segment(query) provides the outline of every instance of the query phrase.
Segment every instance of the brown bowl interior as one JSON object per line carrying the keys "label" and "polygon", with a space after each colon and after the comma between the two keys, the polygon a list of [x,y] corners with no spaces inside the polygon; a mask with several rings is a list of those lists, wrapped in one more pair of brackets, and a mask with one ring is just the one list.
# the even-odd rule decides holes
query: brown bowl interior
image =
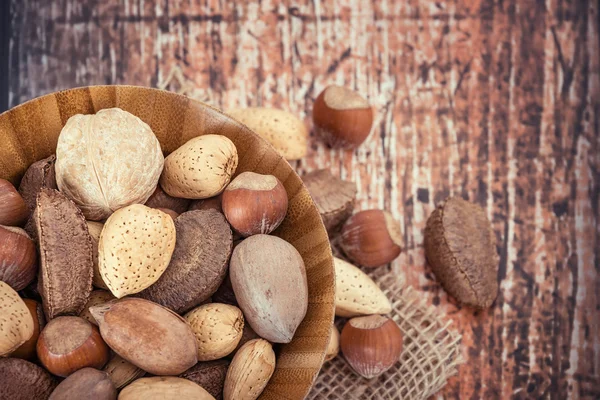
{"label": "brown bowl interior", "polygon": [[246,171],[275,175],[285,186],[289,199],[289,211],[284,221],[275,233],[295,246],[304,259],[309,285],[309,299],[308,312],[291,343],[281,346],[274,375],[260,399],[301,399],[307,395],[322,365],[334,316],[334,277],[332,255],[327,235],[315,206],[301,180],[286,161],[265,141],[245,126],[214,108],[181,95],[154,89],[129,86],[97,86],[73,89],[47,95],[22,104],[0,115],[0,177],[17,184],[30,164],[54,153],[60,131],[70,116],[80,113],[89,114],[105,108],[119,107],[136,115],[149,124],[161,143],[164,153],[168,154],[193,137],[208,134],[226,135],[235,143],[239,154],[238,173]]}

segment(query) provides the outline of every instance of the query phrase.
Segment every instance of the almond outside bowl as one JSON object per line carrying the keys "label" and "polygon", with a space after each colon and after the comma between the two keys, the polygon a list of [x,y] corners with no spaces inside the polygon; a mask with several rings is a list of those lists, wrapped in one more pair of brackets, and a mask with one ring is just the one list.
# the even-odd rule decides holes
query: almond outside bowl
{"label": "almond outside bowl", "polygon": [[284,221],[274,234],[290,242],[301,254],[305,262],[309,287],[309,301],[307,315],[298,329],[291,343],[278,347],[276,371],[259,399],[303,399],[308,393],[318,374],[323,362],[334,317],[334,273],[332,255],[327,234],[312,199],[300,179],[287,162],[265,141],[245,126],[211,106],[174,93],[149,88],[129,86],[93,86],[67,90],[39,97],[0,114],[0,177],[8,180],[17,185],[30,164],[54,154],[60,130],[73,114],[91,114],[105,108],[118,107],[136,115],[149,124],[160,142],[166,156],[193,137],[208,134],[225,135],[235,143],[239,156],[239,164],[236,174],[246,171],[275,175],[284,185],[289,199],[289,211]]}

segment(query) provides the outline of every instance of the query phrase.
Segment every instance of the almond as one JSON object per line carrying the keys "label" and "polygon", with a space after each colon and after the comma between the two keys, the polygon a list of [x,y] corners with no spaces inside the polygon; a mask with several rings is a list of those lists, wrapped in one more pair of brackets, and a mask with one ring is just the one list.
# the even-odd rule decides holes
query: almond
{"label": "almond", "polygon": [[119,210],[112,214],[105,224],[100,237],[98,249],[99,269],[102,278],[115,297],[119,298],[142,291],[158,280],[168,266],[175,246],[176,236],[174,223],[171,217],[161,211],[138,204],[134,204]]}
{"label": "almond", "polygon": [[37,206],[33,213],[38,241],[40,258],[39,287],[45,314],[49,320],[61,315],[76,315],[80,313],[87,302],[92,288],[93,264],[93,250],[92,241],[83,214],[71,200],[61,193],[53,189],[42,188],[37,198]]}
{"label": "almond", "polygon": [[198,346],[198,357],[199,361],[212,361],[226,356],[232,352],[238,344],[242,336],[244,324],[244,318],[240,309],[231,305],[216,303],[211,303],[196,308],[185,315],[184,317],[191,327],[196,337]]}
{"label": "almond", "polygon": [[390,303],[386,296],[372,279],[358,268],[351,264],[334,256],[334,262],[336,278],[336,306],[335,315],[341,317],[349,317],[361,315],[380,314],[386,314],[391,312],[392,308]]}
{"label": "almond", "polygon": [[199,385],[189,380],[176,377],[153,377],[149,378],[142,378],[135,381],[123,389],[119,395],[119,400],[162,400],[166,399],[189,400],[214,400],[214,397]]}
{"label": "almond", "polygon": [[258,398],[268,383],[275,369],[275,365],[276,361],[275,354],[270,343],[263,339],[255,339],[245,344],[235,355],[231,363],[225,380],[224,391],[224,400],[254,400]]}
{"label": "almond", "polygon": [[171,196],[188,199],[202,199],[215,196],[222,192],[229,182],[237,167],[238,161],[238,156],[236,148],[232,141],[225,136],[217,135],[205,135],[191,139],[168,156],[165,160],[163,172],[160,179],[160,183],[164,191]]}
{"label": "almond", "polygon": [[288,160],[299,160],[307,155],[308,133],[303,121],[291,113],[283,110],[271,108],[257,107],[237,109],[228,111],[229,115],[247,126],[256,133],[271,144],[282,156]]}
{"label": "almond", "polygon": [[33,318],[26,304],[19,296],[7,283],[0,281],[0,356],[6,355],[12,352],[32,337],[34,333],[34,323]]}
{"label": "almond", "polygon": [[101,334],[106,343],[119,355],[136,366],[154,375],[177,375],[186,371],[197,363],[197,346],[196,339],[192,330],[185,320],[168,309],[147,300],[136,298],[126,298],[121,300],[90,308],[90,312],[99,324]]}
{"label": "almond", "polygon": [[99,272],[98,261],[98,246],[99,240],[104,224],[99,222],[91,221],[86,221],[90,235],[92,239],[93,253],[93,278],[92,282],[93,286],[102,289],[108,289],[101,276]]}

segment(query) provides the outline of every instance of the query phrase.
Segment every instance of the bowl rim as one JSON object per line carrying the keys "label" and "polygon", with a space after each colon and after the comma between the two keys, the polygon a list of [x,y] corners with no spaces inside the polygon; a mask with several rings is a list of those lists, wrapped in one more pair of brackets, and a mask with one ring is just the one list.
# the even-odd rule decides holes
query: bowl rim
{"label": "bowl rim", "polygon": [[[188,101],[194,103],[200,107],[205,107],[221,115],[225,118],[243,127],[273,152],[281,157],[293,175],[301,182],[301,186],[308,194],[311,203],[310,206],[319,215],[318,208],[299,175],[284,157],[266,140],[259,135],[246,125],[231,116],[219,108],[186,95],[162,89],[145,86],[133,85],[120,85],[95,85],[79,86],[51,92],[41,95],[14,106],[0,113],[0,123],[19,110],[26,107],[53,97],[59,94],[65,94],[83,91],[88,91],[93,88],[101,89],[106,88],[122,88],[132,90],[143,90],[186,99]],[[333,277],[333,298],[330,306],[331,322],[328,337],[332,336],[335,317],[335,269],[333,263],[333,255],[331,244],[327,240],[327,257],[330,262],[328,263],[330,271]],[[319,368],[315,370],[312,374],[310,385],[305,388],[304,398],[306,398],[312,389],[321,370],[325,361],[327,345],[321,351]],[[327,232],[322,220],[319,217],[318,228],[328,237]],[[322,307],[326,307],[327,302],[321,302]],[[300,369],[314,369],[310,368],[297,367]],[[295,353],[301,353],[301,351],[292,351]],[[264,396],[261,394],[259,399]]]}

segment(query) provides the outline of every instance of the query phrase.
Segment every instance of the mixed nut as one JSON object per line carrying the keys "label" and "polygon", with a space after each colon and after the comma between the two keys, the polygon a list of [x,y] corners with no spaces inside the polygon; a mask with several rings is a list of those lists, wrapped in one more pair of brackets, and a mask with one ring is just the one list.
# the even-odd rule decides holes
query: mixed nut
{"label": "mixed nut", "polygon": [[[283,222],[289,205],[285,187],[275,176],[236,171],[239,157],[234,143],[225,136],[207,135],[192,139],[164,158],[160,145],[149,126],[132,114],[115,108],[69,118],[58,139],[56,155],[30,165],[18,190],[8,181],[0,180],[0,352],[0,398],[23,399],[29,398],[54,399],[80,398],[125,399],[178,397],[200,399],[257,399],[275,370],[276,356],[271,343],[290,343],[308,308],[308,289],[304,261],[293,245],[271,234]],[[211,301],[217,292],[226,294],[229,304]],[[28,387],[19,393],[14,386]]]}
{"label": "mixed nut", "polygon": [[[115,107],[90,115],[75,115],[68,120],[59,137],[55,155],[30,165],[17,190],[10,182],[0,179],[0,357],[0,398],[29,399],[101,398],[106,399],[257,399],[275,371],[276,357],[272,343],[289,343],[308,310],[308,283],[303,259],[295,247],[271,233],[283,222],[289,208],[285,185],[274,176],[237,171],[238,155],[234,142],[222,135],[204,135],[190,140],[165,158],[152,129],[136,116]],[[390,213],[382,210],[354,211],[357,189],[355,184],[338,178],[325,169],[303,176],[331,239],[350,262],[335,256],[336,292],[336,317],[347,319],[340,333],[334,325],[324,360],[334,359],[340,351],[357,374],[370,379],[381,375],[401,359],[403,334],[390,315],[394,307],[383,291],[360,267],[373,268],[390,263],[401,254],[402,228]],[[425,252],[432,269],[447,291],[463,304],[489,308],[497,294],[497,256],[492,228],[481,207],[452,197],[430,215],[425,233]],[[368,138],[373,122],[373,111],[366,99],[346,88],[330,85],[314,101],[313,120],[316,133],[333,148],[356,148]],[[284,111],[258,108],[234,110],[229,113],[267,139],[287,160],[304,157],[309,136],[301,120]]]}

